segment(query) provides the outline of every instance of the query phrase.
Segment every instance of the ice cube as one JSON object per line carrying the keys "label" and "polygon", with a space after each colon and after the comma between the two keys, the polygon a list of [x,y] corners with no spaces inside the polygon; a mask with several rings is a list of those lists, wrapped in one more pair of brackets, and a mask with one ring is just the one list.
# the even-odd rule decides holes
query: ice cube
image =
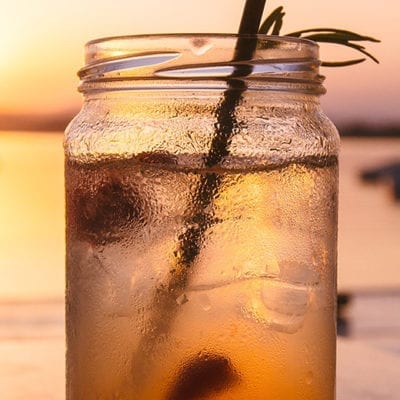
{"label": "ice cube", "polygon": [[310,289],[304,286],[292,284],[272,279],[259,279],[253,283],[252,293],[241,307],[242,315],[258,323],[281,332],[290,333],[296,333],[301,327],[308,309],[311,293]]}

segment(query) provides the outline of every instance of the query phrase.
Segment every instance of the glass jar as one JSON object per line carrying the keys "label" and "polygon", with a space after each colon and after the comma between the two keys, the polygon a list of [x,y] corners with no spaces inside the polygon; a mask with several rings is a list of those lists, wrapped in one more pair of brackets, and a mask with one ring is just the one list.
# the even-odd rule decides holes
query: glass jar
{"label": "glass jar", "polygon": [[[312,42],[298,39],[258,36],[212,35],[158,35],[108,38],[91,42],[86,45],[86,65],[80,72],[83,108],[67,128],[65,141],[67,220],[67,400],[116,399],[165,400],[216,399],[334,399],[335,378],[335,337],[337,206],[337,159],[339,143],[337,131],[321,109],[319,98],[324,91],[319,73],[318,46]],[[242,46],[256,46],[251,60],[234,57],[238,39]]]}

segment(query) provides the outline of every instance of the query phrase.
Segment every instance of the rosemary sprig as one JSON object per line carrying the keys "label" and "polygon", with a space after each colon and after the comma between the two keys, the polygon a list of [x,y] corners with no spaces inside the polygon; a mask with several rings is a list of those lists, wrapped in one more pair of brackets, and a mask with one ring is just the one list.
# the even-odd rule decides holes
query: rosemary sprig
{"label": "rosemary sprig", "polygon": [[361,41],[367,40],[373,42],[380,42],[380,40],[373,38],[373,37],[361,35],[347,30],[331,28],[327,28],[323,27],[325,28],[315,28],[302,30],[290,33],[285,36],[288,36],[299,37],[306,33],[319,32],[329,32],[333,33],[342,34],[346,36],[350,40],[354,41],[359,40],[363,40]]}
{"label": "rosemary sprig", "polygon": [[[264,21],[260,27],[258,33],[266,34],[279,35],[283,22],[283,18],[285,14],[283,11],[283,7],[281,6],[280,6],[273,11]],[[270,33],[271,28],[272,32]]]}
{"label": "rosemary sprig", "polygon": [[[378,64],[379,62],[376,57],[367,51],[364,46],[354,42],[379,42],[381,41],[370,36],[363,35],[343,29],[327,28],[311,28],[292,32],[282,36],[287,36],[308,39],[316,42],[325,43],[330,43],[349,47],[363,54]],[[279,35],[283,24],[283,18],[285,14],[282,5],[270,13],[261,26],[258,33],[265,34]],[[366,60],[366,58],[358,58],[349,60],[332,62],[328,61],[322,61],[321,66],[334,67],[354,65],[362,62]]]}

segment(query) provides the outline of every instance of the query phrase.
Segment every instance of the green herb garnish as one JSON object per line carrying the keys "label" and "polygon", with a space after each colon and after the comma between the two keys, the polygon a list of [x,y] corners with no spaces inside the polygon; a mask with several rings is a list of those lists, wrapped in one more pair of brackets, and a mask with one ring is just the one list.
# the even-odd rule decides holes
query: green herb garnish
{"label": "green herb garnish", "polygon": [[[313,28],[311,29],[306,29],[282,35],[280,36],[287,36],[308,39],[316,42],[337,44],[349,47],[360,52],[377,63],[380,63],[373,55],[366,51],[365,47],[358,43],[353,42],[380,42],[380,40],[372,37],[359,34],[347,30],[330,28]],[[283,24],[283,18],[285,14],[282,5],[273,11],[265,20],[262,24],[258,32],[261,34],[279,35]],[[322,61],[321,65],[329,67],[337,67],[353,65],[360,63],[366,60],[365,56],[364,58],[353,59],[344,61],[336,61],[332,62],[328,61]]]}

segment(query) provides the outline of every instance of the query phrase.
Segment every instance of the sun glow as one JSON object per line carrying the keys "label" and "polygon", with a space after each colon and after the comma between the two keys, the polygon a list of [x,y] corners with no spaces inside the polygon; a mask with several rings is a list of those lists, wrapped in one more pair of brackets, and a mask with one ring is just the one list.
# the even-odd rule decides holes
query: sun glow
{"label": "sun glow", "polygon": [[[189,2],[185,0],[171,0],[167,2],[161,0],[121,2],[120,7],[114,7],[110,2],[103,0],[56,2],[49,0],[16,0],[2,2],[0,16],[0,113],[35,114],[57,113],[79,108],[81,99],[76,90],[78,83],[76,71],[83,66],[83,46],[85,42],[99,37],[133,34],[187,32],[233,32],[237,29],[244,0],[204,0],[200,2]],[[392,51],[398,47],[397,39],[398,27],[396,17],[400,6],[398,0],[386,0],[384,10],[372,0],[362,2],[362,14],[359,1],[338,0],[334,2],[316,2],[312,0],[297,2],[293,0],[272,0],[267,2],[266,14],[281,4],[287,13],[282,33],[319,25],[340,27],[380,38],[383,43],[369,47],[371,51],[382,62],[379,67],[371,62],[338,71],[333,69],[325,69],[321,72],[328,77],[326,85],[329,95],[324,97],[324,108],[328,115],[347,119],[398,120],[397,99],[400,85],[393,79],[399,67],[399,52]],[[337,54],[331,46],[321,46],[321,52],[325,60],[345,59],[348,55],[347,49],[340,49]],[[370,78],[379,73],[379,80]],[[392,13],[384,13],[385,9],[391,9]],[[345,103],[342,94],[346,93]]]}
{"label": "sun glow", "polygon": [[0,23],[0,73],[3,75],[8,69],[12,68],[13,64],[13,60],[15,53],[15,35],[11,34],[7,26]]}

